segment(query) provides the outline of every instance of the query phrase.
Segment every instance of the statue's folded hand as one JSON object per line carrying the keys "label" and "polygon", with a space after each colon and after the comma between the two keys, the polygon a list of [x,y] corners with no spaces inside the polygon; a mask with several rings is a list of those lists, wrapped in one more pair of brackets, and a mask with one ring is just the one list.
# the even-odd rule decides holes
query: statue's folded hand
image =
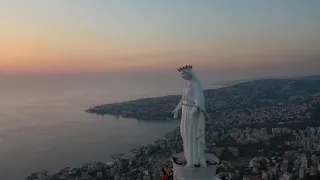
{"label": "statue's folded hand", "polygon": [[191,118],[195,118],[199,112],[199,108],[195,107],[194,106],[191,110],[190,115]]}

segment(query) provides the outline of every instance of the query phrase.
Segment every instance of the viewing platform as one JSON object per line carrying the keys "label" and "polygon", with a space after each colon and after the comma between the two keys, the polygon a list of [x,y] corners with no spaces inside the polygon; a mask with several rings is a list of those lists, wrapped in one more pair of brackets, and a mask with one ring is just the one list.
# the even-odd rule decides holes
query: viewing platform
{"label": "viewing platform", "polygon": [[172,159],[173,165],[173,172],[174,180],[219,180],[221,179],[216,176],[216,166],[212,164],[211,163],[217,163],[220,161],[217,157],[213,155],[213,157],[207,157],[207,161],[210,162],[207,167],[201,167],[197,168],[195,167],[190,168],[186,167],[185,166],[186,161],[182,152],[178,154],[174,155]]}

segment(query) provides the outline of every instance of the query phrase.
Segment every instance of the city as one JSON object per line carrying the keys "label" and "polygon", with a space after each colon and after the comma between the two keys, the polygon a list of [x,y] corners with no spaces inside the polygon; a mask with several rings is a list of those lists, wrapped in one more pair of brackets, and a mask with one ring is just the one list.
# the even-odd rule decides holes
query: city
{"label": "city", "polygon": [[[217,172],[220,178],[249,180],[254,179],[281,179],[285,180],[296,179],[317,179],[320,175],[320,123],[319,119],[320,91],[320,81],[269,79],[237,84],[229,87],[205,91],[207,102],[208,111],[213,119],[212,123],[207,120],[206,127],[207,155],[215,157],[209,163],[217,164]],[[182,150],[182,143],[179,128],[171,133],[167,133],[164,140],[159,140],[149,146],[133,149],[131,156],[120,155],[116,157],[114,162],[110,162],[95,170],[101,172],[94,175],[103,178],[140,179],[157,179],[160,175],[161,167],[171,163],[170,159],[173,154]],[[164,97],[142,99],[121,103],[98,106],[90,108],[86,112],[101,114],[112,114],[120,116],[147,119],[163,119],[172,120],[171,111],[179,100],[181,96],[166,96]],[[73,171],[82,172],[83,177],[94,177],[88,171],[78,170]],[[296,84],[305,83],[296,90]],[[93,166],[98,166],[94,165],[86,165],[87,169]],[[107,173],[103,173],[108,166]],[[64,175],[69,178],[69,173]]]}

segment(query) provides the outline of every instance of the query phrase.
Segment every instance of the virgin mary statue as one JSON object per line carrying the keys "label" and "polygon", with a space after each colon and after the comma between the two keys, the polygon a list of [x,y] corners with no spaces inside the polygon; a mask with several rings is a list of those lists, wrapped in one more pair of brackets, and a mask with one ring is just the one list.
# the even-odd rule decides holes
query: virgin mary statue
{"label": "virgin mary statue", "polygon": [[180,131],[183,143],[184,156],[187,162],[186,167],[207,167],[204,153],[205,147],[205,114],[204,116],[205,108],[205,101],[202,84],[200,82],[192,71],[192,65],[187,65],[177,70],[181,73],[183,79],[187,80],[187,84],[182,93],[182,98],[177,106],[173,112],[175,118],[177,118],[179,110],[182,109],[181,118]]}

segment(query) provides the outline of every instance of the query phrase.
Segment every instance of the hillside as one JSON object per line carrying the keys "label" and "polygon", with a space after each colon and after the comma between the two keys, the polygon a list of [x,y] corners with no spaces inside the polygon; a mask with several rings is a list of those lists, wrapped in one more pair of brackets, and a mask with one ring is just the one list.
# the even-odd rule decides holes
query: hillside
{"label": "hillside", "polygon": [[[249,82],[241,83],[232,86],[216,89],[205,90],[206,104],[207,110],[214,118],[223,118],[228,122],[240,118],[244,122],[249,121],[268,121],[272,122],[285,121],[291,119],[298,120],[311,119],[317,117],[315,109],[319,103],[320,84],[320,80],[283,79],[263,79]],[[151,98],[141,99],[120,103],[101,105],[85,110],[89,113],[121,115],[120,116],[150,120],[152,119],[157,120],[169,119],[173,116],[171,113],[182,96],[176,95],[170,95],[170,96]]]}
{"label": "hillside", "polygon": [[305,80],[312,80],[310,81],[316,80],[320,80],[320,75],[313,75],[309,76],[305,76],[298,79]]}

